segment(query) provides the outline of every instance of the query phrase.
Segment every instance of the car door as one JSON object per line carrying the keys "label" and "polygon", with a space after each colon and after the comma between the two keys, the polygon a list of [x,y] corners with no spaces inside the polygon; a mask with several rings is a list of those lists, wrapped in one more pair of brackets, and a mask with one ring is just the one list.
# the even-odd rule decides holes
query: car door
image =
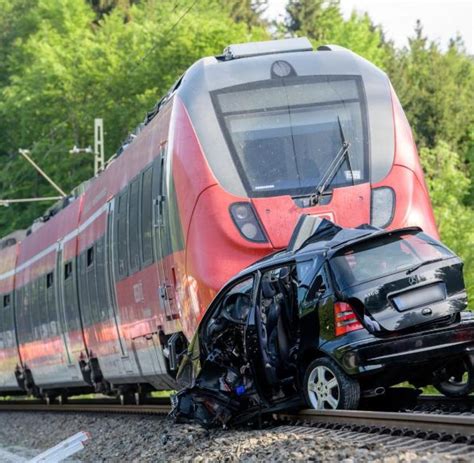
{"label": "car door", "polygon": [[286,262],[276,267],[261,270],[258,274],[253,306],[248,319],[245,337],[247,355],[253,369],[256,387],[263,398],[271,399],[281,383],[294,375],[292,363],[292,353],[296,345],[297,337],[295,333],[298,324],[297,320],[298,308],[297,300],[298,282],[295,262]]}

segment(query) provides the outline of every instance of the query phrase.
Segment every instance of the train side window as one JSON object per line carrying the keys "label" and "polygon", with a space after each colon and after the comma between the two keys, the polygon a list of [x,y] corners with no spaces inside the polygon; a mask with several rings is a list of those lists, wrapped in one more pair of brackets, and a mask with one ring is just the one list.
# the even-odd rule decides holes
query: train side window
{"label": "train side window", "polygon": [[64,279],[66,280],[70,278],[72,274],[72,261],[68,262],[64,265]]}
{"label": "train side window", "polygon": [[130,186],[129,205],[129,241],[128,239],[129,247],[130,269],[130,273],[134,273],[140,269],[140,229],[139,218],[140,206],[139,202],[140,198],[140,178],[138,178],[132,182]]}
{"label": "train side window", "polygon": [[87,250],[87,267],[89,267],[93,265],[94,261],[94,249],[95,248],[91,247]]}
{"label": "train side window", "polygon": [[10,294],[5,294],[3,297],[3,307],[5,308],[10,306],[11,296]]}
{"label": "train side window", "polygon": [[152,165],[142,173],[142,192],[141,211],[141,226],[142,248],[142,258],[143,266],[150,264],[153,260],[153,248],[152,235],[153,231],[152,187]]}
{"label": "train side window", "polygon": [[116,229],[116,234],[115,247],[117,259],[116,258],[117,266],[117,274],[118,280],[128,276],[128,256],[127,233],[128,224],[127,223],[128,215],[127,211],[128,207],[128,190],[126,189],[118,196],[118,206],[116,212],[117,216]]}
{"label": "train side window", "polygon": [[49,288],[53,287],[54,279],[53,272],[51,272],[47,274],[46,279],[46,287]]}

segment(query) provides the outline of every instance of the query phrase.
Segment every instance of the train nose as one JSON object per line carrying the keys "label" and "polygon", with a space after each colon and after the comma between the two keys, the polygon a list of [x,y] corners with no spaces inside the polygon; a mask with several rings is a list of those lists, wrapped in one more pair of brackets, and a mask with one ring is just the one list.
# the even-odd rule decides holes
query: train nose
{"label": "train nose", "polygon": [[299,218],[302,214],[309,214],[324,218],[345,227],[355,227],[361,224],[370,223],[370,184],[367,183],[353,186],[337,188],[333,190],[331,198],[327,203],[311,207],[301,207],[291,196],[284,196],[264,198],[252,198],[253,207],[265,233],[272,246],[277,249],[281,249],[287,247],[294,229]]}

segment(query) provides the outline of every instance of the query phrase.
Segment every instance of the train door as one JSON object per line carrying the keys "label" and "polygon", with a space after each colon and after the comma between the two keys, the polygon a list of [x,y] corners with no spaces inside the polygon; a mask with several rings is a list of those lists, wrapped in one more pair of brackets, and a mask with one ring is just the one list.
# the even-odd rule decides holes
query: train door
{"label": "train door", "polygon": [[124,341],[120,332],[120,321],[118,313],[117,297],[115,287],[116,276],[115,275],[115,265],[113,248],[114,226],[114,210],[115,202],[113,198],[108,204],[107,215],[107,221],[106,242],[104,247],[105,253],[106,282],[106,286],[109,296],[109,318],[114,321],[116,333],[121,355],[123,357],[128,355],[126,343]]}
{"label": "train door", "polygon": [[167,146],[165,142],[160,149],[160,154],[154,162],[153,169],[153,193],[154,239],[155,254],[157,258],[157,264],[159,275],[159,294],[162,306],[164,310],[167,322],[178,318],[175,296],[175,287],[176,285],[174,269],[171,261],[172,250],[169,219],[169,203],[167,195],[168,191],[167,186]]}
{"label": "train door", "polygon": [[62,245],[60,242],[57,249],[56,270],[57,278],[54,279],[56,296],[58,318],[59,324],[58,328],[63,340],[66,356],[67,364],[72,364],[69,344],[67,341],[67,335],[68,329],[65,318],[64,303],[63,281],[65,274],[63,266],[63,252]]}

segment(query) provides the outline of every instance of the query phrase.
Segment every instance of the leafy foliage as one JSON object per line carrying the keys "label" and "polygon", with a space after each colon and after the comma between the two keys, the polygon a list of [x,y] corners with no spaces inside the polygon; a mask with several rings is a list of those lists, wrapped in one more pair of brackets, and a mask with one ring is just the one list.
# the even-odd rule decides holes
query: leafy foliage
{"label": "leafy foliage", "polygon": [[420,152],[426,180],[435,212],[438,228],[445,243],[454,251],[463,258],[467,266],[465,273],[466,285],[470,294],[474,291],[474,274],[473,270],[474,258],[474,210],[464,204],[463,199],[469,190],[471,181],[464,171],[460,157],[456,152],[452,151],[446,142],[441,141],[433,148],[422,148]]}

